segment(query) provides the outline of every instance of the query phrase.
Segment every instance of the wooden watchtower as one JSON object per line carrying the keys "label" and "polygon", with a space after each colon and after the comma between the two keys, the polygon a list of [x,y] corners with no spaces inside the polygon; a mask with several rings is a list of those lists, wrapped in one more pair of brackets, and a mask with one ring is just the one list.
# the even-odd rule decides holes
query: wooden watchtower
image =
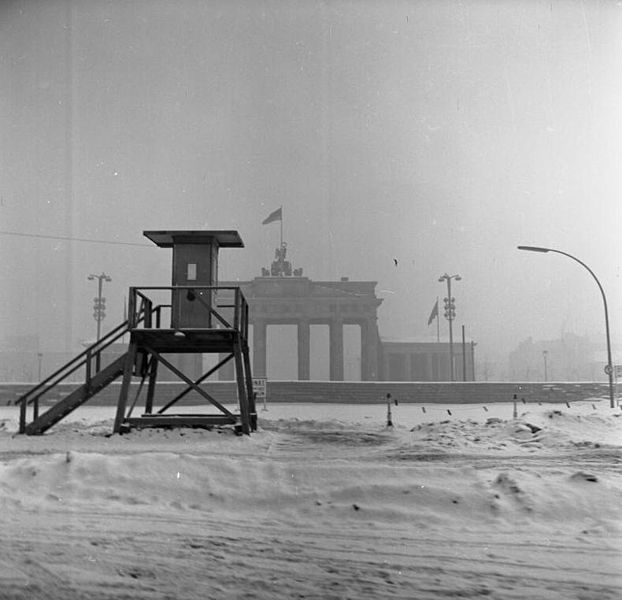
{"label": "wooden watchtower", "polygon": [[[248,305],[238,286],[218,287],[217,276],[218,252],[220,248],[244,247],[237,231],[145,231],[144,235],[161,248],[172,248],[172,285],[167,287],[132,287],[129,294],[128,327],[130,341],[123,368],[123,376],[114,425],[114,433],[137,427],[206,426],[230,424],[245,433],[256,429],[256,412],[253,394],[248,342]],[[231,360],[234,360],[239,410],[228,408],[201,387],[201,383]],[[154,405],[159,365],[165,366],[188,385],[183,391],[156,409]],[[195,380],[189,377],[169,355],[206,354],[219,354],[219,362]],[[196,393],[215,413],[171,413],[170,409],[190,392]],[[138,415],[134,414],[145,383],[147,384],[143,411]],[[130,400],[133,378],[141,378],[135,398]]]}

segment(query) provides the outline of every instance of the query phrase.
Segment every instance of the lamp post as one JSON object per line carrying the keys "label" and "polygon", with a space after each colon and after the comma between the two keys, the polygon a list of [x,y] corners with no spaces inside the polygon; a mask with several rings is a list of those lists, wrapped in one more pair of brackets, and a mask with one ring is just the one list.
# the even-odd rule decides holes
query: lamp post
{"label": "lamp post", "polygon": [[103,283],[104,281],[109,282],[111,281],[111,277],[102,272],[100,275],[91,274],[86,278],[89,280],[98,280],[98,296],[94,300],[94,309],[93,316],[97,323],[97,341],[100,341],[101,331],[101,322],[105,317],[105,299],[102,295]]}
{"label": "lamp post", "polygon": [[453,347],[453,334],[452,323],[455,317],[455,298],[452,297],[451,292],[451,280],[455,278],[456,282],[461,280],[460,275],[456,274],[451,276],[446,273],[439,278],[439,282],[446,281],[447,287],[447,296],[444,300],[445,304],[445,310],[444,315],[449,323],[449,346],[450,368],[451,381],[455,381],[454,372]]}
{"label": "lamp post", "polygon": [[609,379],[609,385],[610,407],[615,409],[615,397],[613,371],[610,336],[609,322],[607,302],[604,290],[600,282],[594,273],[587,265],[577,258],[565,252],[558,250],[549,248],[530,246],[518,246],[519,250],[543,253],[553,252],[564,255],[582,265],[591,275],[595,281],[601,293],[604,307],[607,351],[607,365],[605,369]]}
{"label": "lamp post", "polygon": [[547,349],[542,351],[544,363],[544,381],[547,382],[548,380],[548,370],[547,359],[548,353]]}
{"label": "lamp post", "polygon": [[472,376],[472,381],[476,381],[475,368],[475,356],[474,354],[476,343],[477,342],[471,341],[471,356]]}

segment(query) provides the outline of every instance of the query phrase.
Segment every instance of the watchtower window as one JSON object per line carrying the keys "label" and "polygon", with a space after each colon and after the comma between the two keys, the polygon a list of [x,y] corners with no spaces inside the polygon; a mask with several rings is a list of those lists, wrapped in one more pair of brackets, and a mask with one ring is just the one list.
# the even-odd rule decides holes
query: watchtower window
{"label": "watchtower window", "polygon": [[197,264],[195,263],[188,263],[187,266],[187,280],[190,281],[195,281],[197,278]]}

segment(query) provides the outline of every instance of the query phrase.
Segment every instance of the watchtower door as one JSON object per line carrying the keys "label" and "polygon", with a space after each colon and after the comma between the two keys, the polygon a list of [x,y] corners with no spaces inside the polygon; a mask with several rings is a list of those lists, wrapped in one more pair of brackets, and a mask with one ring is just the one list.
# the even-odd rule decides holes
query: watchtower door
{"label": "watchtower door", "polygon": [[210,311],[215,300],[214,291],[200,288],[217,285],[217,266],[218,244],[215,239],[210,243],[195,244],[191,243],[176,243],[173,247],[173,263],[172,286],[196,286],[196,289],[190,289],[174,290],[172,300],[171,326],[176,329],[191,328],[210,328],[212,323]]}

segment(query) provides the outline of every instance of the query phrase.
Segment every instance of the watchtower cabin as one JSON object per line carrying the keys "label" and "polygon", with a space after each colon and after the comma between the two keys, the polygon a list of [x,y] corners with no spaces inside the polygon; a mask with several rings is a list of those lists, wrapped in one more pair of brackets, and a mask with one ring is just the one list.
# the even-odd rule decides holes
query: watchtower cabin
{"label": "watchtower cabin", "polygon": [[[127,320],[21,398],[20,433],[41,434],[114,380],[122,377],[113,431],[118,434],[132,428],[230,425],[246,434],[256,429],[256,412],[253,392],[248,342],[248,304],[237,286],[219,287],[217,279],[219,248],[244,247],[237,231],[145,231],[144,235],[159,247],[172,249],[172,285],[161,287],[130,287]],[[234,365],[238,403],[237,409],[229,409],[205,390],[200,384],[232,360]],[[40,415],[39,400],[58,383],[80,368],[86,368],[86,380],[84,384]],[[154,405],[158,380],[158,370],[163,366],[187,384],[185,389],[158,407]],[[184,373],[183,360],[176,360],[170,355],[192,355],[217,354],[217,362],[196,380]],[[99,368],[101,351],[129,333],[128,351],[103,369]],[[175,413],[170,410],[191,392],[212,411],[208,413]],[[33,407],[33,421],[27,424],[28,406]]]}

